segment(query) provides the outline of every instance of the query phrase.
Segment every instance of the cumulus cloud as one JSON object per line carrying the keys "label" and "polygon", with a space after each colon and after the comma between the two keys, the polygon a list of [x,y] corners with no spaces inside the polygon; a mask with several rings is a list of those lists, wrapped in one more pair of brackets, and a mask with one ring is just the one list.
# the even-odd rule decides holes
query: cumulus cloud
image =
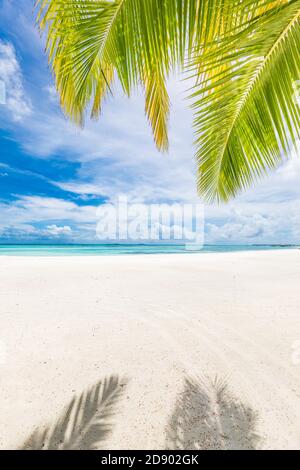
{"label": "cumulus cloud", "polygon": [[[96,225],[97,219],[96,212],[96,208],[92,206],[79,206],[72,202],[66,201],[62,199],[33,196],[22,196],[15,200],[7,203],[0,203],[0,238],[7,239],[11,238],[23,240],[31,240],[48,238],[63,238],[86,239],[93,241],[96,235]],[[75,230],[71,227],[75,224]]]}
{"label": "cumulus cloud", "polygon": [[67,226],[63,226],[51,225],[44,228],[39,228],[29,224],[16,223],[10,226],[0,226],[0,238],[5,241],[8,240],[15,240],[27,242],[32,242],[40,240],[58,239],[62,240],[69,239],[73,234],[71,227]]}
{"label": "cumulus cloud", "polygon": [[71,227],[67,226],[58,226],[54,224],[55,225],[48,225],[46,228],[45,233],[51,236],[57,237],[58,236],[70,236],[72,235],[72,231]]}
{"label": "cumulus cloud", "polygon": [[4,106],[6,106],[10,113],[13,120],[18,121],[22,120],[25,116],[29,116],[32,111],[30,101],[26,96],[23,84],[23,79],[21,70],[14,47],[10,42],[6,43],[0,40],[0,80],[4,86]]}
{"label": "cumulus cloud", "polygon": [[[101,210],[91,205],[81,205],[61,199],[36,196],[20,196],[19,198],[8,203],[0,203],[0,235],[2,239],[15,238],[21,240],[28,240],[62,238],[70,238],[74,241],[99,241],[99,224],[101,214],[106,206],[101,206]],[[246,243],[299,243],[300,231],[300,199],[292,203],[284,201],[280,204],[266,203],[260,206],[259,204],[237,203],[221,208],[212,208],[206,210],[205,225],[205,243],[223,243],[227,244]],[[169,226],[159,222],[158,231],[162,233],[177,230],[175,219],[171,218]],[[128,227],[133,227],[136,222],[131,211],[135,206],[129,206]],[[149,216],[140,211],[140,218],[139,223]],[[142,239],[147,238],[145,233],[140,235]],[[98,227],[98,238],[96,233]]]}
{"label": "cumulus cloud", "polygon": [[20,198],[8,203],[0,203],[0,220],[5,221],[6,225],[10,225],[14,223],[25,223],[69,220],[78,223],[90,223],[96,220],[96,208],[88,205],[84,206],[79,206],[73,202],[68,201],[61,199],[36,196],[21,196]]}
{"label": "cumulus cloud", "polygon": [[300,244],[300,199],[291,202],[287,201],[279,203],[267,202],[259,204],[245,203],[239,203],[237,202],[229,207],[223,207],[223,211],[219,208],[215,210],[211,209],[206,216],[206,243],[225,243],[234,244],[238,243],[285,244]]}
{"label": "cumulus cloud", "polygon": [[218,225],[207,223],[208,237],[211,241],[240,242],[248,242],[261,236],[265,236],[271,233],[273,222],[259,214],[255,214],[249,217],[243,216],[237,217],[234,219],[223,224]]}
{"label": "cumulus cloud", "polygon": [[[1,239],[6,240],[32,241],[57,238],[64,239],[71,237],[79,241],[83,239],[91,241],[95,240],[97,216],[96,215],[96,208],[91,206],[79,206],[74,203],[60,199],[54,198],[48,198],[33,196],[28,197],[26,196],[7,203],[0,203],[0,235]],[[74,231],[69,224],[75,224]]]}

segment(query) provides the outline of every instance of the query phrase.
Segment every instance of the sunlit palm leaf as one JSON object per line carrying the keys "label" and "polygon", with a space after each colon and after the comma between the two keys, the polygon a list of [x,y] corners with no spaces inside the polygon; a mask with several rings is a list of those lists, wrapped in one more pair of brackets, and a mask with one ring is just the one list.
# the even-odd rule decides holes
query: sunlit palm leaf
{"label": "sunlit palm leaf", "polygon": [[37,0],[39,7],[38,24],[47,30],[47,49],[54,72],[62,106],[70,117],[76,122],[83,125],[85,112],[92,100],[92,115],[96,118],[101,107],[101,102],[107,91],[114,75],[118,78],[125,92],[129,95],[132,89],[141,84],[145,91],[145,109],[152,128],[157,147],[161,150],[168,149],[168,137],[167,133],[169,109],[169,100],[166,88],[166,81],[171,71],[178,66],[182,67],[185,59],[192,51],[194,46],[205,40],[213,38],[221,23],[222,13],[229,10],[230,4],[229,0],[215,0],[214,5],[198,0],[117,0],[113,1],[95,0]]}
{"label": "sunlit palm leaf", "polygon": [[152,128],[157,147],[161,150],[168,149],[168,132],[169,99],[165,82],[171,72],[177,68],[190,71],[192,65],[195,84],[194,99],[197,158],[199,166],[198,188],[201,195],[208,200],[227,200],[252,183],[269,169],[276,167],[295,145],[299,132],[299,109],[293,101],[293,83],[299,78],[299,20],[300,0],[182,0],[37,0],[40,7],[38,20],[41,27],[47,27],[48,34],[47,47],[62,105],[68,115],[78,123],[83,124],[86,110],[90,107],[92,116],[98,117],[102,101],[116,76],[127,95],[140,84],[145,90],[145,109]]}
{"label": "sunlit palm leaf", "polygon": [[140,84],[144,87],[146,96],[146,110],[158,149],[165,150],[168,146],[167,127],[169,111],[169,102],[165,83],[170,71],[175,65],[184,60],[187,42],[192,44],[196,38],[201,0],[119,0],[113,1],[91,0],[38,0],[39,8],[38,21],[42,29],[47,27],[48,33],[47,47],[62,105],[68,115],[79,124],[83,124],[85,111],[91,100],[95,102],[92,111],[93,117],[97,116],[114,71],[126,93],[130,94],[131,90]]}
{"label": "sunlit palm leaf", "polygon": [[204,78],[193,95],[196,114],[195,123],[197,135],[197,157],[199,165],[198,189],[201,195],[208,200],[216,199],[226,201],[271,169],[275,167],[288,157],[295,146],[300,133],[300,109],[294,99],[294,84],[300,77],[300,0],[282,2],[282,6],[269,9],[266,13],[255,18],[243,29],[208,47],[201,59],[194,62],[198,72],[200,68]]}

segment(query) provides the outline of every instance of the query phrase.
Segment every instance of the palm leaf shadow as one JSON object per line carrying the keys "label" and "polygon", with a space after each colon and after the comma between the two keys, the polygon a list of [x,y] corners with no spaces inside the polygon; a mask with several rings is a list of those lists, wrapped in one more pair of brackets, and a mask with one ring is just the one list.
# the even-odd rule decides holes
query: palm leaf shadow
{"label": "palm leaf shadow", "polygon": [[249,406],[244,404],[230,393],[226,382],[216,377],[213,381],[209,380],[186,378],[183,392],[178,399],[173,413],[167,426],[166,435],[166,448],[172,450],[198,450],[202,449],[211,450],[215,449],[222,450],[256,450],[262,440],[256,430],[258,420],[257,415]]}
{"label": "palm leaf shadow", "polygon": [[112,429],[112,420],[116,412],[116,406],[127,384],[126,380],[122,380],[117,376],[111,376],[101,381],[71,400],[55,423],[43,429],[36,429],[24,443],[21,448],[24,450],[76,450],[78,449],[91,450],[99,449],[110,433]]}

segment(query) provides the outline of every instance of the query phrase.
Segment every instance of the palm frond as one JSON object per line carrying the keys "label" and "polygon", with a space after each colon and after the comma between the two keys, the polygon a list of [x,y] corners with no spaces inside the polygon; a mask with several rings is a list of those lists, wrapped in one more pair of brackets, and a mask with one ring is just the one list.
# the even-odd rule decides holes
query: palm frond
{"label": "palm frond", "polygon": [[169,98],[164,77],[156,70],[154,70],[152,76],[148,75],[144,82],[145,90],[145,110],[152,128],[153,135],[158,148],[161,150],[168,150],[168,121],[170,105]]}
{"label": "palm frond", "polygon": [[[206,38],[212,38],[215,33],[223,10],[228,9],[229,0],[215,0],[214,8],[200,0],[36,0],[39,8],[38,23],[41,28],[47,30],[47,49],[61,99],[61,104],[67,115],[77,123],[83,125],[86,111],[92,102],[92,117],[98,116],[102,101],[109,87],[111,77],[116,76],[127,95],[140,84],[145,90],[145,109],[152,128],[157,147],[161,150],[168,149],[168,134],[169,100],[166,87],[166,81],[171,71],[178,67],[182,67],[186,56],[192,51],[194,46]],[[216,4],[218,14],[214,14]]]}
{"label": "palm frond", "polygon": [[38,16],[38,21],[41,28],[47,27],[48,34],[46,47],[48,51],[49,57],[56,79],[56,84],[61,100],[62,107],[73,120],[80,125],[84,125],[84,112],[93,97],[94,103],[91,114],[94,118],[99,112],[101,107],[101,102],[113,77],[112,65],[105,57],[105,44],[109,41],[120,6],[119,2],[84,0],[39,0],[40,8]]}
{"label": "palm frond", "polygon": [[275,4],[265,3],[265,8],[262,12],[259,2],[251,2],[251,20],[243,24],[243,28],[235,30],[233,34],[226,35],[220,40],[207,47],[202,56],[194,61],[194,66],[202,75],[202,80],[193,93],[195,116],[197,155],[199,167],[198,187],[200,195],[209,201],[216,199],[226,201],[243,189],[248,187],[270,169],[276,168],[291,152],[295,148],[300,132],[300,109],[294,99],[294,83],[300,79],[300,0],[294,0]]}
{"label": "palm frond", "polygon": [[99,117],[102,101],[116,76],[127,95],[140,84],[145,91],[145,110],[149,120],[157,147],[161,150],[168,149],[168,120],[170,105],[166,85],[169,74],[176,69],[193,70],[195,85],[192,96],[195,113],[196,155],[199,167],[198,182],[199,193],[207,200],[219,200],[226,201],[288,157],[299,136],[299,108],[293,100],[294,82],[300,79],[299,44],[299,22],[300,0],[181,0],[37,0],[39,7],[38,24],[47,30],[47,47],[62,105],[68,115],[77,123],[83,125],[86,111],[91,107],[91,117]]}

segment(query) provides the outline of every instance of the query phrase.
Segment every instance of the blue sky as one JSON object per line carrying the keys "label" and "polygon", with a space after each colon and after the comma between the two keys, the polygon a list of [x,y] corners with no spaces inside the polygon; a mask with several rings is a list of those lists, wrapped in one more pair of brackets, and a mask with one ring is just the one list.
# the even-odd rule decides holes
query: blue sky
{"label": "blue sky", "polygon": [[[79,130],[69,123],[60,110],[44,50],[44,44],[34,25],[33,4],[30,0],[0,0],[0,80],[5,82],[7,93],[5,106],[0,104],[0,243],[32,242],[97,242],[95,230],[97,220],[96,209],[101,204],[115,200],[120,194],[126,194],[130,201],[147,203],[176,202],[197,202],[193,148],[192,116],[184,99],[184,84],[178,79],[170,79],[169,88],[172,101],[172,109],[170,127],[170,150],[168,154],[159,154],[156,150],[144,112],[142,92],[137,92],[131,99],[125,98],[116,84],[113,95],[105,104],[100,121],[96,122],[87,121],[84,130]],[[207,243],[300,243],[300,161],[295,154],[289,161],[258,185],[227,205],[205,207],[205,238]]]}

